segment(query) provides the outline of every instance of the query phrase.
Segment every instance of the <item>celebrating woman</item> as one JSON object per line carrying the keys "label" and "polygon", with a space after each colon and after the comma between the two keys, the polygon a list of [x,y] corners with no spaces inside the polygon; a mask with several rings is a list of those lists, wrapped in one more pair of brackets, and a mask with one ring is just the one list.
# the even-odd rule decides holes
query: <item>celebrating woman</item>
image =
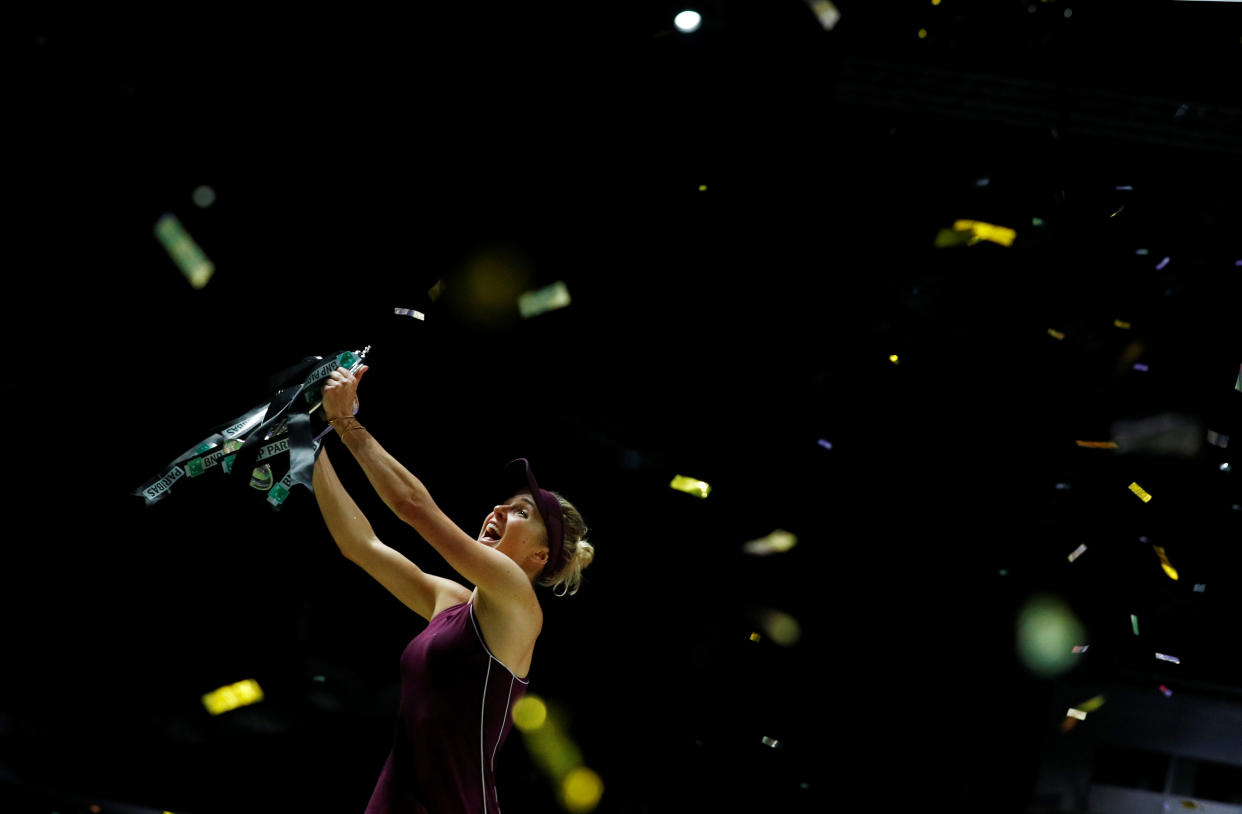
{"label": "celebrating woman", "polygon": [[357,384],[368,368],[364,365],[355,376],[343,367],[333,372],[323,389],[323,408],[341,441],[358,462],[383,502],[435,549],[473,590],[460,582],[428,574],[396,550],[382,543],[335,473],[325,448],[317,457],[312,485],[325,522],[340,550],[428,623],[402,652],[400,705],[393,745],[367,807],[366,814],[497,814],[499,810],[495,780],[495,759],[512,726],[512,707],[526,692],[535,643],[542,630],[543,615],[534,586],[550,586],[560,595],[576,593],[595,548],[583,539],[587,529],[579,512],[559,494],[540,488],[526,459],[517,459],[505,469],[515,478],[512,495],[488,514],[477,537],[472,539],[437,507],[424,485],[382,447],[355,417]]}

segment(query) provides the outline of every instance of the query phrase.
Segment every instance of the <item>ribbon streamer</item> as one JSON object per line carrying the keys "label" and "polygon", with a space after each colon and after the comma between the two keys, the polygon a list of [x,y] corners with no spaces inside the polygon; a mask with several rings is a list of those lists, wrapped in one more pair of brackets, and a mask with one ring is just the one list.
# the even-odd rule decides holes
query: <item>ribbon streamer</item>
{"label": "ribbon streamer", "polygon": [[[148,506],[165,499],[175,485],[186,479],[196,479],[214,470],[230,475],[235,469],[245,473],[246,483],[257,490],[267,492],[269,505],[278,510],[296,484],[311,489],[314,463],[324,436],[333,429],[322,413],[322,386],[317,386],[340,366],[355,373],[362,365],[369,347],[361,351],[342,351],[327,359],[312,357],[276,376],[275,381],[279,388],[268,403],[253,408],[237,418],[212,430],[208,437],[177,457],[131,494],[143,498]],[[270,464],[285,454],[288,458],[288,473],[278,481],[271,474]]]}

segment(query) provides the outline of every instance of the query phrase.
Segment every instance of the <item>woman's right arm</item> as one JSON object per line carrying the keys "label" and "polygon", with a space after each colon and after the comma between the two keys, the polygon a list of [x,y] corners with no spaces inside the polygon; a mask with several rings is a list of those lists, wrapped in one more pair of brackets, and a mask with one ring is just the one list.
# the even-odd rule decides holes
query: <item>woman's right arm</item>
{"label": "woman's right arm", "polygon": [[382,543],[376,536],[369,522],[345,489],[331,465],[327,450],[323,448],[316,459],[313,477],[313,491],[330,533],[344,556],[361,567],[385,587],[400,601],[428,621],[445,608],[468,601],[471,592],[458,583],[424,572],[400,553]]}

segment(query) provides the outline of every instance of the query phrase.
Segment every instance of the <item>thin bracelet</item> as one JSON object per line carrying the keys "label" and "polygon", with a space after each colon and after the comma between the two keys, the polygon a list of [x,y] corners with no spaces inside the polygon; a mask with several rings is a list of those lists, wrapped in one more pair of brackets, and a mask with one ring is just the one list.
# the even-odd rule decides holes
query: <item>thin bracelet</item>
{"label": "thin bracelet", "polygon": [[349,415],[347,416],[342,416],[333,418],[329,418],[326,420],[330,423],[334,421],[341,420],[349,418],[357,418],[353,415]]}
{"label": "thin bracelet", "polygon": [[362,429],[366,429],[359,423],[344,430],[337,433],[342,436],[350,431]]}

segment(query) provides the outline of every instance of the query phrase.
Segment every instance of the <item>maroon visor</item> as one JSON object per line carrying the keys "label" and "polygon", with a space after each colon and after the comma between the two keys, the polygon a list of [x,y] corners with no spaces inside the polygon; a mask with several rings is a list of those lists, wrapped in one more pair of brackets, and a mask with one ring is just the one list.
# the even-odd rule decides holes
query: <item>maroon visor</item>
{"label": "maroon visor", "polygon": [[559,567],[563,544],[563,518],[560,503],[553,494],[539,487],[528,460],[524,458],[517,458],[505,466],[506,471],[518,475],[524,476],[524,485],[529,489],[547,530],[549,550],[548,561],[541,576],[554,572]]}

